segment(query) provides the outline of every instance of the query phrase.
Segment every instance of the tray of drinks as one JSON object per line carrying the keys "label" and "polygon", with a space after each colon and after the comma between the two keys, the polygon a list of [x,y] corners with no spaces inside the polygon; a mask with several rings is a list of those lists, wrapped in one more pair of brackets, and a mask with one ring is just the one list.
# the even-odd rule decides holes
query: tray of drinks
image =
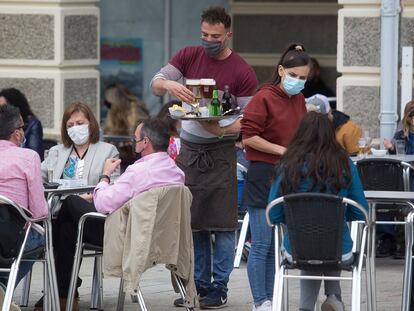
{"label": "tray of drinks", "polygon": [[170,114],[171,118],[177,120],[187,120],[206,121],[218,121],[223,119],[227,119],[235,116],[239,116],[241,114],[229,114],[218,116],[207,116],[197,115],[193,113],[187,113],[186,115],[180,116],[172,114]]}

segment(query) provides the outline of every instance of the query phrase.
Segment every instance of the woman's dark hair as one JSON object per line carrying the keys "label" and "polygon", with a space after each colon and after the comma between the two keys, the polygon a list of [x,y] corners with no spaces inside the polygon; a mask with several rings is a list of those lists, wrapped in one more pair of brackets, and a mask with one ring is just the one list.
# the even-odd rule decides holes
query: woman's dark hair
{"label": "woman's dark hair", "polygon": [[27,123],[29,116],[34,116],[34,114],[31,109],[29,105],[28,101],[24,94],[19,90],[15,88],[7,88],[0,91],[0,97],[4,97],[6,99],[7,103],[14,106],[19,108],[20,110],[21,115],[23,119],[24,123]]}
{"label": "woman's dark hair", "polygon": [[92,111],[89,106],[83,103],[79,102],[74,102],[67,107],[64,112],[61,125],[61,136],[64,147],[69,147],[73,145],[73,142],[69,136],[67,132],[67,123],[73,113],[78,112],[82,112],[86,118],[89,122],[89,143],[93,144],[99,142],[99,125]]}
{"label": "woman's dark hair", "polygon": [[179,120],[172,119],[170,115],[169,114],[169,108],[175,105],[182,106],[181,102],[176,100],[172,100],[163,105],[156,117],[157,118],[161,119],[167,126],[172,136],[178,136],[177,128],[176,128],[178,121]]}
{"label": "woman's dark hair", "polygon": [[281,56],[280,60],[276,66],[276,70],[272,79],[271,84],[275,85],[281,82],[281,78],[278,71],[280,66],[286,68],[290,68],[309,65],[310,63],[310,59],[309,55],[305,51],[305,49],[303,45],[299,43],[291,43],[286,49]]}
{"label": "woman's dark hair", "polygon": [[304,117],[294,135],[286,151],[281,158],[278,174],[283,174],[281,185],[281,189],[282,195],[298,192],[301,179],[309,179],[309,185],[308,192],[317,191],[323,192],[328,191],[336,195],[341,188],[347,187],[351,180],[351,175],[348,154],[336,140],[335,133],[332,122],[327,115],[316,112],[308,112]]}

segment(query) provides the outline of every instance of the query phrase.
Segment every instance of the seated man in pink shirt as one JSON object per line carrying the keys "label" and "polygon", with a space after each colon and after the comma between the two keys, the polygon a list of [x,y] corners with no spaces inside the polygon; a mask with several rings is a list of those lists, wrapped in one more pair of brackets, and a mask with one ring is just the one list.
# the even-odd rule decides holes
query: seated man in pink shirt
{"label": "seated man in pink shirt", "polygon": [[[131,165],[127,167],[126,171],[111,185],[111,175],[120,164],[121,160],[113,158],[106,160],[100,181],[96,187],[91,202],[87,202],[78,196],[69,196],[64,203],[66,205],[77,205],[77,209],[71,209],[70,206],[65,206],[64,210],[72,215],[65,217],[66,222],[58,225],[64,226],[68,231],[77,230],[78,222],[82,215],[79,206],[81,204],[91,204],[97,211],[105,214],[109,214],[122,207],[125,203],[139,194],[152,188],[170,185],[184,185],[184,174],[176,165],[167,153],[170,135],[167,125],[159,119],[147,119],[138,125],[134,135],[136,143],[135,151],[141,154],[141,158]],[[97,245],[103,245],[104,222],[96,220],[86,222],[84,230],[84,240],[89,243]],[[60,242],[68,246],[62,250],[66,254],[56,254],[56,256],[60,256],[64,255],[68,258],[73,258],[74,254],[76,241],[71,239],[69,233],[64,242],[62,236]],[[70,281],[72,266],[66,268],[65,275],[57,275],[58,283],[67,283]],[[79,304],[75,301],[74,310],[78,310]],[[80,280],[76,286],[80,287]],[[90,209],[84,209],[90,211]]]}
{"label": "seated man in pink shirt", "polygon": [[[0,194],[5,196],[29,211],[33,218],[39,218],[47,215],[48,211],[47,204],[45,200],[40,167],[40,159],[38,154],[31,149],[19,148],[25,141],[23,126],[24,128],[24,123],[18,108],[11,105],[1,105],[0,110]],[[37,231],[31,230],[25,247],[25,251],[29,251],[38,247],[44,244],[44,239]],[[31,268],[34,262],[22,262],[20,266],[16,284],[20,281]],[[0,274],[0,281],[3,285],[7,284],[8,273],[6,274]],[[4,293],[0,288],[0,301]],[[10,310],[21,310],[16,307],[15,308]]]}

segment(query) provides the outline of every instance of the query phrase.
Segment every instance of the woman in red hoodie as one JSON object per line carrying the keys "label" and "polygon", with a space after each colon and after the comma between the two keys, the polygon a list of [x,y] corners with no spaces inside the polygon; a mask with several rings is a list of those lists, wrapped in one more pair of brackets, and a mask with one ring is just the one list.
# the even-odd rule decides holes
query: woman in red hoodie
{"label": "woman in red hoodie", "polygon": [[273,81],[261,87],[245,109],[241,129],[246,150],[246,159],[251,161],[247,176],[245,191],[245,201],[247,205],[250,218],[249,222],[252,236],[252,243],[247,268],[249,280],[254,302],[253,310],[271,310],[275,270],[274,265],[274,236],[271,228],[266,224],[265,211],[268,200],[268,196],[275,166],[284,152],[290,140],[306,112],[304,97],[301,92],[308,76],[310,59],[303,46],[295,43],[288,46],[276,67]]}

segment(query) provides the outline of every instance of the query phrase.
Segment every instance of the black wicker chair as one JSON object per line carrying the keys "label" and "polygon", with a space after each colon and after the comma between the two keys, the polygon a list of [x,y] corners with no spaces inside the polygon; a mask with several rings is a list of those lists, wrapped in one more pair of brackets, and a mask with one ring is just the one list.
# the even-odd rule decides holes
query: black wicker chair
{"label": "black wicker chair", "polygon": [[[352,310],[359,310],[361,299],[361,274],[363,263],[363,256],[366,244],[368,221],[368,215],[364,207],[352,200],[333,195],[317,193],[296,193],[275,199],[266,207],[266,215],[268,224],[275,227],[275,249],[276,267],[275,284],[273,300],[276,304],[276,310],[282,310],[284,280],[290,278],[301,279],[301,275],[290,275],[284,272],[288,269],[294,269],[316,271],[346,270],[352,273],[352,277],[332,277],[316,275],[310,277],[320,280],[352,280]],[[342,234],[344,225],[345,209],[347,205],[352,205],[361,211],[365,218],[362,234],[356,235],[360,238],[356,242],[356,251],[353,255],[354,260],[350,263],[342,263]],[[286,225],[292,250],[292,256],[291,260],[284,259],[280,251],[280,241],[282,240],[280,224],[271,222],[269,216],[271,209],[277,204],[283,204]]]}

